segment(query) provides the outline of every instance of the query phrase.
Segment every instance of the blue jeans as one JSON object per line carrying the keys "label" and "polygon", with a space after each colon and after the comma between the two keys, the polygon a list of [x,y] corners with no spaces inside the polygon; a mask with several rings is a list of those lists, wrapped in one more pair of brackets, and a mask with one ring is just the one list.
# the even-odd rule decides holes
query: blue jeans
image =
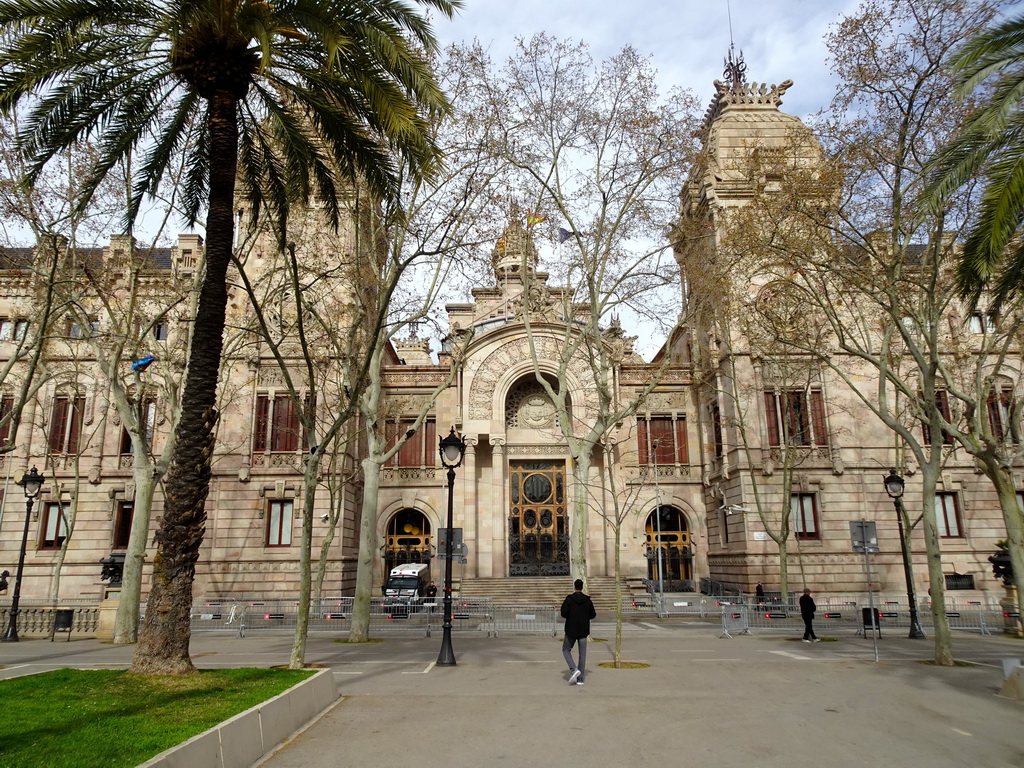
{"label": "blue jeans", "polygon": [[[573,638],[565,636],[562,647],[563,656],[568,666],[570,671],[580,670],[582,676],[585,672],[585,668],[587,641],[587,637],[579,638]],[[579,662],[575,665],[571,651],[577,642],[579,647],[578,652]]]}

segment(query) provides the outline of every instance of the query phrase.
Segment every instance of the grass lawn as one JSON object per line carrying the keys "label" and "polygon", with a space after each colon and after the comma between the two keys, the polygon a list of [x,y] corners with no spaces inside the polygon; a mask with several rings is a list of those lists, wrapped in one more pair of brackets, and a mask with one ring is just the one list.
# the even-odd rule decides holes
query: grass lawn
{"label": "grass lawn", "polygon": [[313,674],[309,671],[247,668],[206,671],[188,676],[138,676],[120,670],[60,670],[48,673],[0,681],[0,768],[129,768],[281,692]]}

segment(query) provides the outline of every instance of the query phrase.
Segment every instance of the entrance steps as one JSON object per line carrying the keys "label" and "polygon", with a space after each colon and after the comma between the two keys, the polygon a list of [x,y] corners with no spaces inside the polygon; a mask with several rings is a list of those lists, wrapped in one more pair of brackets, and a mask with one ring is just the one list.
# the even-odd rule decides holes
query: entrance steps
{"label": "entrance steps", "polygon": [[[571,578],[567,576],[551,577],[463,578],[461,582],[461,596],[465,598],[489,598],[497,605],[546,605],[560,607],[566,595],[573,591]],[[607,617],[615,611],[615,577],[590,576],[588,580],[587,590],[600,616]],[[627,598],[632,593],[626,579],[622,579],[622,595]]]}

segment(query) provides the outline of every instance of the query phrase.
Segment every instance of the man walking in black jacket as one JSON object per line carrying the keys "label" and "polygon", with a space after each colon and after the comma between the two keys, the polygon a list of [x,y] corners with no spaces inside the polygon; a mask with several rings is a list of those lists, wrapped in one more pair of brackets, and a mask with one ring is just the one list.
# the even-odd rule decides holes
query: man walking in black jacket
{"label": "man walking in black jacket", "polygon": [[[596,610],[590,597],[583,593],[583,580],[577,579],[574,583],[574,592],[566,596],[561,607],[561,615],[565,620],[565,635],[562,648],[563,656],[569,667],[570,673],[569,684],[584,685],[587,637],[590,633],[590,621],[596,617]],[[578,664],[574,663],[571,651],[578,641],[579,646],[578,655]]]}
{"label": "man walking in black jacket", "polygon": [[819,642],[813,628],[813,622],[816,609],[816,605],[811,595],[810,590],[805,588],[802,595],[799,600],[799,605],[801,610],[801,614],[805,627],[802,642]]}

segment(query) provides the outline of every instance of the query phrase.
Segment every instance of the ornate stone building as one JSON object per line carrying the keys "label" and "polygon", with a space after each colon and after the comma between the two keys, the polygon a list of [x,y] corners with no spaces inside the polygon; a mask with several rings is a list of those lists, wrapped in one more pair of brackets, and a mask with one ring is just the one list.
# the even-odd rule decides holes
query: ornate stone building
{"label": "ornate stone building", "polygon": [[[799,162],[813,163],[820,149],[800,121],[778,109],[789,81],[779,86],[720,85],[704,124],[705,155],[682,194],[682,219],[707,223],[709,235],[675,253],[684,276],[683,304],[693,321],[648,364],[634,354],[619,328],[608,328],[604,343],[618,347],[607,379],[628,399],[668,359],[656,389],[608,436],[609,450],[595,453],[588,481],[594,511],[611,508],[613,491],[626,506],[619,543],[623,577],[654,578],[658,564],[651,547],[661,536],[663,573],[673,589],[695,589],[705,577],[748,592],[760,580],[771,590],[779,584],[779,553],[756,512],[755,502],[792,514],[790,586],[810,585],[819,592],[864,590],[863,563],[850,547],[849,520],[878,520],[880,584],[888,590],[902,587],[897,527],[881,479],[893,461],[893,435],[828,371],[805,366],[798,385],[780,361],[755,356],[699,295],[698,264],[723,257],[725,211],[749,201],[748,161],[756,150],[792,146],[793,136],[804,137]],[[556,409],[537,376],[569,390],[572,418],[586,423],[594,414],[593,382],[571,361],[560,383],[557,362],[567,327],[559,314],[562,292],[538,270],[529,229],[514,221],[493,254],[494,285],[474,289],[470,302],[447,305],[449,335],[434,359],[429,341],[411,337],[391,347],[382,373],[387,406],[382,427],[390,439],[406,433],[432,390],[446,380],[459,344],[458,371],[424,423],[381,470],[375,583],[391,565],[435,557],[447,503],[445,474],[438,460],[437,440],[455,426],[468,445],[456,482],[455,527],[461,529],[465,552],[456,574],[469,579],[569,575],[574,460],[561,430]],[[14,572],[25,506],[15,481],[35,464],[47,477],[31,523],[23,595],[39,598],[54,592],[58,562],[62,597],[99,597],[104,591],[99,560],[125,548],[132,514],[134,457],[82,318],[72,312],[61,336],[47,345],[52,374],[29,400],[13,451],[0,455],[4,481],[0,541],[0,566]],[[194,591],[197,596],[292,597],[297,589],[303,459],[315,438],[302,434],[275,358],[243,331],[249,310],[236,290],[229,325],[243,329],[228,353],[222,385],[222,411],[204,542]],[[203,246],[198,236],[183,236],[176,247],[150,254],[144,266],[142,329],[120,368],[131,396],[145,401],[147,434],[157,448],[169,429],[188,315],[188,280]],[[967,457],[953,454],[942,474],[940,495],[944,565],[952,586],[996,591],[986,557],[1005,534],[992,488]],[[363,448],[354,440],[323,466],[313,543],[314,554],[326,540],[323,595],[352,593],[361,487],[354,472]],[[1,393],[8,408],[47,276],[31,272],[28,252],[9,252],[0,277],[0,359],[15,362]],[[599,514],[590,514],[584,533],[588,574],[613,574],[616,532]],[[310,407],[335,410],[345,386],[339,380]],[[925,585],[924,546],[912,535],[916,580]],[[126,244],[117,240],[92,259],[108,266]],[[726,274],[755,294],[763,288],[752,274]],[[787,442],[800,453],[798,465],[783,466],[781,447]],[[137,377],[127,371],[147,354],[158,358]],[[97,318],[88,333],[118,335]],[[915,493],[910,475],[906,502],[912,507]],[[161,512],[158,489],[151,528]],[[73,512],[73,530],[61,515]]]}

